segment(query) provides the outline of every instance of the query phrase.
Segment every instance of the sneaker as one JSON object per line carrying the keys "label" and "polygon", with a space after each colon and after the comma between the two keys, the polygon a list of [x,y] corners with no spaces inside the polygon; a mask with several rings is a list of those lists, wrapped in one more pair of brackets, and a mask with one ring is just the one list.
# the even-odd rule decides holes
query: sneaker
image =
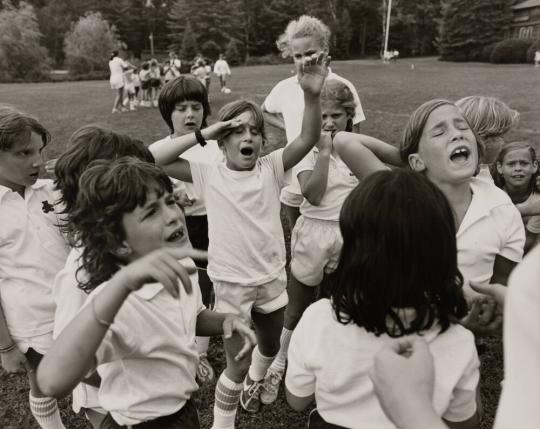
{"label": "sneaker", "polygon": [[153,106],[156,107],[158,107],[158,101],[156,100],[153,101]]}
{"label": "sneaker", "polygon": [[214,370],[207,357],[206,353],[200,354],[199,364],[196,373],[196,378],[199,384],[202,385],[213,380],[215,378],[215,374]]}
{"label": "sneaker", "polygon": [[250,379],[249,375],[246,375],[243,385],[243,389],[240,396],[240,404],[244,410],[250,413],[257,413],[260,409],[261,404],[259,396],[260,396],[260,391],[262,387],[262,383]]}
{"label": "sneaker", "polygon": [[128,112],[129,110],[127,108],[123,107],[121,107],[120,111],[123,112]]}
{"label": "sneaker", "polygon": [[279,388],[283,376],[284,375],[280,373],[271,369],[269,369],[263,381],[260,396],[260,402],[263,404],[268,405],[276,401],[278,396]]}
{"label": "sneaker", "polygon": [[115,108],[112,109],[112,114],[118,113],[122,113],[121,112],[119,109]]}

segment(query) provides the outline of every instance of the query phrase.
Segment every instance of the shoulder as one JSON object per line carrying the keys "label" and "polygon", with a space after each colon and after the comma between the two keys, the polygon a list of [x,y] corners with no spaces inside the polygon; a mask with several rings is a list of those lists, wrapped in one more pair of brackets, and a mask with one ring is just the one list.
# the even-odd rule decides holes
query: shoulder
{"label": "shoulder", "polygon": [[473,198],[481,198],[490,209],[493,209],[500,206],[508,206],[515,208],[509,196],[501,189],[494,184],[476,177],[473,177],[470,183],[470,186],[473,193]]}
{"label": "shoulder", "polygon": [[308,330],[316,332],[321,332],[322,326],[334,323],[335,321],[334,312],[330,299],[324,298],[310,305],[302,315],[301,322],[304,327],[304,330],[308,329]]}

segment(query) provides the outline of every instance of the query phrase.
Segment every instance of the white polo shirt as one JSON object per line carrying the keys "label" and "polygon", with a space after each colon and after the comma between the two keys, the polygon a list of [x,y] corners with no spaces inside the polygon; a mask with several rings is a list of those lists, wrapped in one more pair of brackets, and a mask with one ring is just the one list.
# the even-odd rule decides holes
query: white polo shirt
{"label": "white polo shirt", "polygon": [[538,429],[540,396],[540,336],[537,331],[540,324],[540,290],[539,286],[540,272],[540,246],[535,246],[513,272],[510,277],[505,303],[504,314],[504,378],[502,393],[496,417],[494,429]]}
{"label": "white polo shirt", "polygon": [[[206,164],[213,164],[224,161],[224,155],[216,141],[210,139],[204,147],[198,144],[183,152],[181,156],[182,158],[192,162],[196,162]],[[193,184],[188,182],[183,182],[174,180],[176,182],[180,182],[184,184],[186,193],[190,199],[194,200],[193,205],[184,207],[186,216],[201,216],[206,215],[206,210],[204,198],[202,194],[197,193]],[[157,144],[164,141],[168,141],[172,140],[172,136],[168,136],[154,143]]]}
{"label": "white polo shirt", "polygon": [[[102,380],[99,392],[100,402],[119,425],[133,425],[177,412],[198,388],[195,377],[199,359],[195,341],[195,332],[197,316],[205,308],[202,302],[197,273],[190,276],[192,283],[192,292],[189,296],[180,284],[180,298],[173,298],[160,283],[145,284],[140,290],[131,293],[124,302],[96,352],[97,370]],[[91,293],[85,305],[89,304],[109,283],[105,282]]]}
{"label": "white polo shirt", "polygon": [[207,210],[209,230],[208,273],[212,280],[234,283],[246,286],[256,286],[273,280],[279,276],[286,262],[284,236],[280,216],[280,190],[284,183],[283,156],[283,149],[279,149],[257,160],[255,167],[248,171],[235,171],[228,168],[225,163],[210,165],[190,162],[193,183],[198,194],[204,195]]}
{"label": "white polo shirt", "polygon": [[51,180],[38,180],[35,184],[25,189],[25,198],[5,187],[0,185],[0,294],[2,307],[11,337],[29,338],[53,332],[55,306],[52,295],[52,286],[55,275],[63,267],[69,251],[69,245],[59,230],[60,218],[53,206],[58,197]]}
{"label": "white polo shirt", "polygon": [[[353,429],[375,428],[380,429],[392,429],[396,428],[385,415],[375,394],[369,375],[375,355],[382,347],[398,340],[385,334],[377,336],[354,324],[343,325],[337,321],[330,300],[322,299],[307,308],[292,335],[288,355],[288,365],[285,382],[288,390],[296,396],[305,397],[315,394],[318,413],[328,422]],[[479,379],[479,362],[472,333],[459,325],[453,325],[441,335],[438,326],[422,333],[422,338],[427,341],[434,360],[435,378],[433,405],[437,414],[450,421],[458,422],[470,418],[476,411],[476,389]]]}
{"label": "white polo shirt", "polygon": [[488,283],[492,276],[496,256],[500,255],[514,262],[518,262],[522,259],[525,240],[525,234],[521,216],[508,195],[496,186],[478,178],[472,178],[470,186],[473,194],[471,203],[457,232],[458,266],[464,278],[464,292],[468,297],[478,295],[470,287],[468,282],[472,280],[479,283]]}
{"label": "white polo shirt", "polygon": [[[327,187],[324,195],[319,205],[313,206],[305,197],[300,207],[300,213],[306,217],[323,220],[338,221],[342,205],[345,200],[352,190],[358,185],[359,181],[337,154],[331,154],[328,170]],[[293,167],[293,173],[296,178],[302,171],[313,171],[320,151],[315,147],[296,167]]]}

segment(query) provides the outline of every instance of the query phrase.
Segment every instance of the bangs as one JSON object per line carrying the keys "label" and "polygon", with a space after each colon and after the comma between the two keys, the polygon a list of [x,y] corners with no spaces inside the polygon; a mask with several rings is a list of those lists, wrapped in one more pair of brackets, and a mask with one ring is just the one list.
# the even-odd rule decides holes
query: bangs
{"label": "bangs", "polygon": [[208,103],[207,93],[205,88],[203,86],[197,79],[192,79],[184,78],[171,88],[171,93],[170,95],[175,104],[180,102],[187,101],[197,101],[204,105]]}

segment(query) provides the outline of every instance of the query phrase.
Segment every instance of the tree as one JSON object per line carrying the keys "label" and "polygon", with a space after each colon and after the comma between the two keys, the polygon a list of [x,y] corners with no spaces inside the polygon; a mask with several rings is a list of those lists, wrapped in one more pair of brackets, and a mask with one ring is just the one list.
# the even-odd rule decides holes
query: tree
{"label": "tree", "polygon": [[4,0],[0,12],[0,80],[23,79],[32,80],[41,78],[46,75],[50,62],[45,48],[40,45],[41,34],[39,29],[36,15],[32,6],[22,0],[17,8],[9,0]]}
{"label": "tree", "polygon": [[112,50],[117,49],[121,45],[115,27],[109,24],[102,16],[101,12],[89,12],[72,25],[70,32],[65,36],[64,45],[67,65],[71,72],[75,74],[83,74],[108,70],[108,61]]}
{"label": "tree", "polygon": [[193,31],[192,30],[191,22],[187,20],[187,24],[184,32],[183,37],[181,48],[181,56],[189,61],[195,57],[199,52],[197,40]]}
{"label": "tree", "polygon": [[503,40],[511,22],[512,16],[511,8],[512,0],[446,0],[443,4],[441,35],[439,46],[442,60],[459,61],[466,61],[477,60],[480,56],[483,47],[495,42]]}
{"label": "tree", "polygon": [[238,43],[235,39],[231,39],[228,44],[227,46],[225,55],[229,64],[232,65],[237,65],[241,63],[242,61],[238,47]]}

